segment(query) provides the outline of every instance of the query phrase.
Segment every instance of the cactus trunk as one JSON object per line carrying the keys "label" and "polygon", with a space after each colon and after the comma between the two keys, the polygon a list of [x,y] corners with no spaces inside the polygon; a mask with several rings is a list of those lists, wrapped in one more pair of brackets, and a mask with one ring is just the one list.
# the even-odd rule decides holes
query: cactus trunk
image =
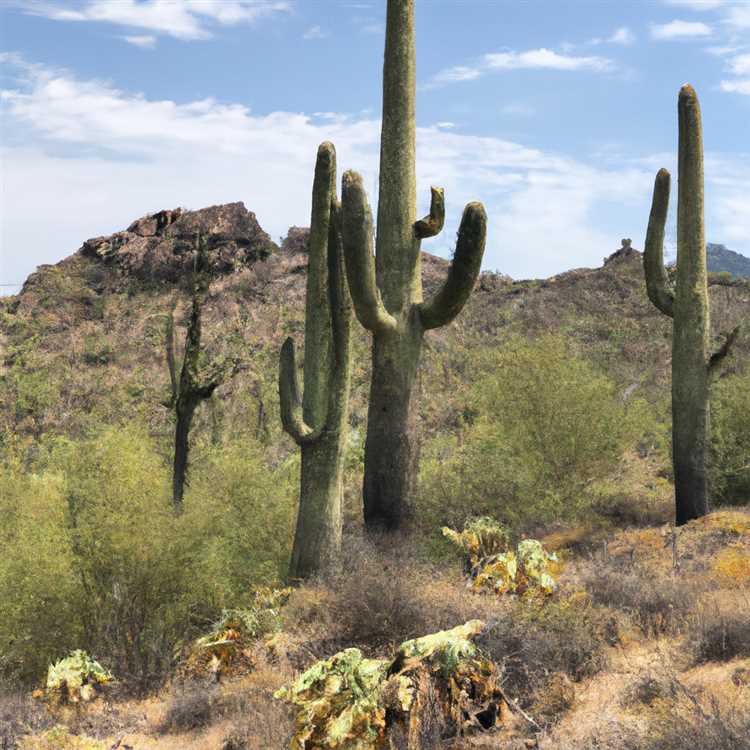
{"label": "cactus trunk", "polygon": [[678,163],[677,262],[676,285],[673,289],[663,263],[663,243],[670,188],[670,174],[663,169],[657,174],[644,254],[644,266],[648,296],[658,309],[673,319],[672,376],[673,463],[675,482],[676,524],[680,525],[706,514],[709,510],[706,465],[709,442],[709,389],[712,376],[734,341],[736,329],[716,353],[711,354],[710,321],[704,224],[704,187],[701,113],[697,95],[691,86],[685,84],[680,91],[678,102],[679,132]]}
{"label": "cactus trunk", "polygon": [[422,327],[414,323],[400,335],[376,337],[373,343],[372,359],[373,366],[368,415],[368,428],[365,446],[365,467],[363,496],[365,524],[369,529],[395,530],[409,514],[409,506],[405,499],[412,497],[418,468],[419,446],[416,424],[416,395],[415,390],[422,340]]}
{"label": "cactus trunk", "polygon": [[681,524],[708,513],[706,466],[709,420],[710,311],[708,296],[706,250],[704,228],[704,188],[701,114],[695,91],[682,89],[678,105],[679,117],[677,273],[674,303],[672,368],[673,446],[676,499],[676,523]]}
{"label": "cactus trunk", "polygon": [[281,351],[279,385],[283,427],[300,446],[301,456],[299,509],[289,574],[292,579],[304,578],[321,571],[340,548],[342,519],[343,463],[347,432],[350,377],[350,347],[351,301],[345,276],[341,235],[341,212],[335,193],[336,164],[333,144],[325,143],[319,147],[314,180],[306,301],[304,380],[304,398],[299,397],[293,339],[287,339]]}
{"label": "cactus trunk", "polygon": [[422,301],[420,241],[441,231],[444,217],[443,191],[433,187],[430,214],[417,222],[416,218],[415,137],[415,37],[414,0],[388,0],[383,78],[383,104],[376,250],[373,254],[372,218],[360,175],[350,171],[344,174],[342,196],[344,255],[351,294],[358,319],[373,334],[372,372],[365,457],[363,496],[365,521],[369,530],[397,530],[408,515],[410,502],[416,485],[418,457],[414,387],[417,377],[424,330],[447,324],[460,312],[472,289],[480,269],[486,234],[486,215],[480,203],[469,204],[464,211],[453,263],[442,289],[427,304]]}

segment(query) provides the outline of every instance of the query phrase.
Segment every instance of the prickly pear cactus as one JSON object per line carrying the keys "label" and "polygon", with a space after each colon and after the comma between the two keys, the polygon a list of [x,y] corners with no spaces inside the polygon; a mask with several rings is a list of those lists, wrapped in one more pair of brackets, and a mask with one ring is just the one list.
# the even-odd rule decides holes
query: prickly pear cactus
{"label": "prickly pear cactus", "polygon": [[470,571],[471,585],[475,590],[490,590],[497,594],[522,594],[528,591],[550,594],[556,590],[556,583],[549,570],[549,563],[558,561],[555,555],[547,552],[539,540],[525,539],[520,541],[515,551],[510,548],[509,533],[493,518],[484,517],[468,521],[461,533],[444,526],[442,533],[462,550],[467,558],[467,567]]}
{"label": "prickly pear cactus", "polygon": [[49,666],[46,684],[47,695],[60,702],[76,703],[89,701],[96,696],[98,687],[109,683],[113,678],[112,674],[84,651],[79,649],[74,651],[67,657]]}
{"label": "prickly pear cactus", "polygon": [[503,720],[503,695],[500,686],[500,671],[492,661],[484,657],[473,641],[485,628],[483,621],[473,620],[458,627],[404,642],[399,648],[394,659],[368,659],[356,648],[348,649],[315,664],[289,686],[277,692],[275,696],[298,706],[292,750],[386,750],[397,740],[416,750],[425,750],[423,724],[438,725],[444,737],[493,728]]}

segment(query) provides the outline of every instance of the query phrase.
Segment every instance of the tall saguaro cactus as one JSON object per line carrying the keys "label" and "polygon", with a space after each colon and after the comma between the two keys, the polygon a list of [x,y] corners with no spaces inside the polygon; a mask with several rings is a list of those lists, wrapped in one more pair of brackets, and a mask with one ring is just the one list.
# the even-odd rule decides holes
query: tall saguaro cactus
{"label": "tall saguaro cactus", "polygon": [[285,430],[301,447],[300,502],[289,577],[303,578],[320,570],[340,546],[342,518],[342,467],[347,424],[351,366],[350,359],[351,300],[345,275],[341,234],[341,208],[336,197],[336,157],[333,145],[325,141],[318,150],[313,189],[306,299],[304,374],[304,396],[300,397],[293,339],[287,338],[281,350],[279,384],[282,423]]}
{"label": "tall saguaro cactus", "polygon": [[738,329],[730,333],[722,347],[712,355],[710,351],[710,317],[704,225],[704,179],[701,113],[697,96],[691,85],[684,85],[679,93],[678,104],[679,133],[678,164],[677,259],[676,284],[672,285],[663,262],[664,231],[668,210],[671,177],[667,169],[661,169],[656,177],[644,253],[644,267],[648,297],[660,311],[673,319],[672,380],[673,459],[676,497],[676,524],[680,525],[708,513],[706,462],[709,439],[709,382],[733,342]]}
{"label": "tall saguaro cactus", "polygon": [[444,219],[444,198],[442,189],[432,188],[430,215],[416,221],[415,134],[415,41],[414,0],[388,0],[383,78],[383,102],[376,249],[374,257],[372,216],[360,175],[352,171],[344,173],[342,195],[344,252],[351,294],[358,319],[373,334],[371,383],[363,490],[365,522],[369,529],[393,530],[400,527],[415,486],[418,452],[416,434],[414,389],[424,331],[448,324],[461,311],[473,288],[481,266],[486,234],[486,213],[480,202],[466,205],[460,227],[454,259],[443,287],[427,303],[422,301],[420,241],[440,233]]}

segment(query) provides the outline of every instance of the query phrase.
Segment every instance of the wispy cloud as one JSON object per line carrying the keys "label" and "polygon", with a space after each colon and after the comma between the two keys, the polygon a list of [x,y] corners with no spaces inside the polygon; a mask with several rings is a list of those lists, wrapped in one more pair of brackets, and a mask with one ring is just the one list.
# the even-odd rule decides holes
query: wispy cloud
{"label": "wispy cloud", "polygon": [[474,66],[462,65],[450,67],[438,72],[424,88],[432,88],[449,83],[474,80],[491,71],[539,70],[608,72],[614,69],[614,63],[607,58],[596,56],[578,56],[560,53],[544,48],[540,48],[521,52],[509,51],[485,54]]}
{"label": "wispy cloud", "polygon": [[728,93],[737,93],[750,96],[750,78],[747,79],[723,80],[720,85],[721,90]]}
{"label": "wispy cloud", "polygon": [[156,44],[156,37],[153,35],[132,35],[130,36],[123,36],[122,39],[132,45],[144,48],[154,48]]}
{"label": "wispy cloud", "polygon": [[674,20],[665,24],[651,24],[650,29],[651,37],[656,40],[665,41],[711,37],[712,31],[710,26],[702,22],[678,20]]}
{"label": "wispy cloud", "polygon": [[589,70],[599,72],[609,71],[614,67],[611,60],[596,56],[577,56],[560,54],[545,48],[541,48],[520,53],[512,52],[493,53],[483,56],[487,68],[497,70],[540,69],[570,71]]}
{"label": "wispy cloud", "polygon": [[58,4],[44,0],[21,0],[21,5],[27,13],[65,22],[99,22],[140,29],[184,40],[206,39],[212,37],[211,24],[232,25],[257,21],[261,17],[290,10],[290,3],[284,0],[90,0],[74,8],[63,8]]}
{"label": "wispy cloud", "polygon": [[595,37],[587,42],[587,44],[595,46],[605,44],[613,44],[625,46],[631,46],[636,40],[636,36],[629,27],[618,27],[609,37]]}
{"label": "wispy cloud", "polygon": [[319,25],[314,25],[307,29],[303,34],[303,38],[307,40],[320,39],[324,38],[329,35],[323,31]]}

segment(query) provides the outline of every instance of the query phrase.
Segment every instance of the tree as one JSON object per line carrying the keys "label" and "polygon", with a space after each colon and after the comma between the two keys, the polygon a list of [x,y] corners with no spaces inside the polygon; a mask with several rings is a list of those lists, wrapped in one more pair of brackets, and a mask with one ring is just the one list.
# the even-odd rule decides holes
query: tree
{"label": "tree", "polygon": [[201,402],[210,398],[218,386],[237,370],[239,364],[228,359],[216,360],[202,372],[200,365],[202,325],[202,309],[209,286],[209,278],[206,268],[206,240],[200,235],[196,235],[194,268],[191,280],[192,292],[191,312],[186,334],[183,360],[179,378],[177,377],[173,312],[167,316],[165,336],[167,363],[170,375],[171,391],[170,408],[174,409],[176,416],[173,473],[173,504],[176,514],[182,513],[184,490],[187,476],[189,453],[189,436],[194,413]]}
{"label": "tree", "polygon": [[709,305],[704,224],[704,181],[702,131],[700,106],[695,90],[687,84],[679,91],[678,106],[679,134],[678,159],[677,281],[673,287],[663,261],[663,242],[668,209],[671,177],[667,169],[661,169],[656,177],[644,253],[644,267],[648,297],[660,311],[673,319],[672,366],[672,426],[676,509],[676,524],[680,525],[708,513],[706,458],[709,445],[709,387],[711,379],[728,353],[738,333],[737,327],[730,333],[718,351],[711,353]]}
{"label": "tree", "polygon": [[432,187],[430,214],[416,222],[415,129],[415,50],[414,0],[388,0],[383,81],[383,104],[376,248],[374,257],[372,218],[361,176],[352,170],[344,173],[342,193],[344,256],[349,284],[357,318],[373,334],[371,383],[366,443],[363,493],[365,522],[369,529],[395,530],[401,526],[415,488],[418,458],[414,388],[425,330],[449,324],[458,315],[470,295],[481,266],[486,234],[486,213],[481,203],[470,203],[464,210],[452,265],[442,288],[427,303],[422,301],[420,242],[441,232],[444,220],[444,191]]}
{"label": "tree", "polygon": [[306,298],[304,373],[304,397],[300,398],[293,338],[287,338],[281,350],[279,376],[282,426],[301,448],[300,495],[298,516],[290,569],[290,578],[303,578],[320,571],[340,547],[342,528],[342,473],[347,428],[351,365],[350,334],[352,313],[351,300],[345,275],[341,234],[341,208],[336,196],[336,156],[333,144],[325,141],[318,150],[313,188]]}

